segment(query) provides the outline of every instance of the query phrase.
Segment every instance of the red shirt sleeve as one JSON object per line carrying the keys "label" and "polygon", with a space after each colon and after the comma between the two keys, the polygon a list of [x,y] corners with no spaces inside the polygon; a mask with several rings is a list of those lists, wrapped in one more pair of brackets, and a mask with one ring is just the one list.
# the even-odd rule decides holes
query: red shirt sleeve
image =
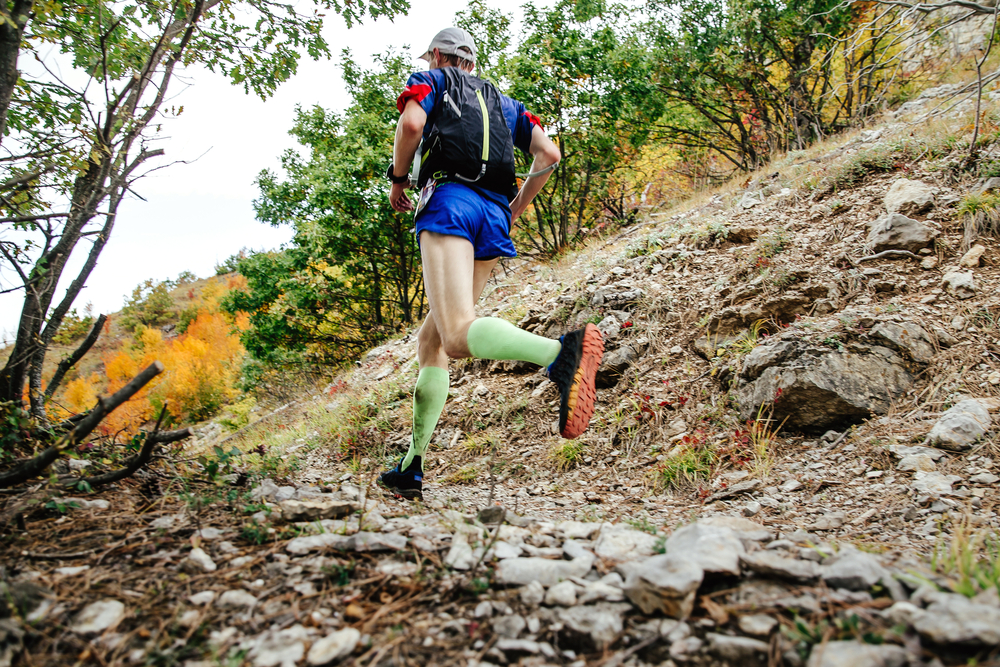
{"label": "red shirt sleeve", "polygon": [[443,78],[439,72],[432,71],[416,72],[410,76],[403,91],[397,99],[397,110],[402,113],[408,101],[412,99],[419,103],[427,114],[430,115],[437,101],[438,94]]}

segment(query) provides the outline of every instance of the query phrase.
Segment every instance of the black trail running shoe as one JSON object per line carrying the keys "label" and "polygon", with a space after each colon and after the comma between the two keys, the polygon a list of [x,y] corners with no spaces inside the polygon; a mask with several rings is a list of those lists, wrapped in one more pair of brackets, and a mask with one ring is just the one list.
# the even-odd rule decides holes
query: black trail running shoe
{"label": "black trail running shoe", "polygon": [[410,464],[405,470],[401,470],[402,461],[393,469],[382,473],[378,479],[379,484],[398,497],[409,499],[422,499],[422,461],[420,456],[415,456]]}
{"label": "black trail running shoe", "polygon": [[561,339],[562,348],[558,356],[548,369],[549,379],[557,385],[560,391],[560,400],[559,426],[562,437],[569,439],[576,438],[586,430],[594,411],[596,398],[595,377],[602,358],[604,348],[601,333],[594,324],[588,324],[585,328],[565,334]]}

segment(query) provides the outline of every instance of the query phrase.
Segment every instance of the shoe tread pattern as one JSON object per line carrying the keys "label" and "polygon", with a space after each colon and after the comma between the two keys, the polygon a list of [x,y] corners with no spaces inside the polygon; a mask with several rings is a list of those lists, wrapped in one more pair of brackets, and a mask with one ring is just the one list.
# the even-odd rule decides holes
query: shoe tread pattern
{"label": "shoe tread pattern", "polygon": [[570,388],[567,413],[564,427],[560,430],[562,437],[569,439],[576,438],[586,430],[595,410],[596,396],[595,378],[603,355],[604,346],[601,334],[595,325],[589,323],[583,332],[581,359]]}

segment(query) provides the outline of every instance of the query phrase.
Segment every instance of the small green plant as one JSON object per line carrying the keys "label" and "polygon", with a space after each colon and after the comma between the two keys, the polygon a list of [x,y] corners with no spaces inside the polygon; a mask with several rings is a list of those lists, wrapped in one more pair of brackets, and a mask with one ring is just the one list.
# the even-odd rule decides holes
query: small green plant
{"label": "small green plant", "polygon": [[757,242],[757,249],[756,254],[758,258],[765,258],[769,259],[780,253],[786,248],[788,241],[787,235],[783,229],[777,229],[759,238]]}
{"label": "small green plant", "polygon": [[6,461],[16,457],[18,446],[28,442],[30,436],[31,423],[30,414],[25,409],[12,400],[7,402],[0,402],[0,461]]}
{"label": "small green plant", "polygon": [[1000,160],[989,160],[978,163],[978,174],[980,178],[988,178],[998,176],[1000,176]]}
{"label": "small green plant", "polygon": [[550,457],[558,468],[566,470],[579,464],[584,457],[585,444],[576,440],[564,440],[556,444],[550,452]]}
{"label": "small green plant", "polygon": [[346,586],[350,583],[351,577],[356,567],[355,560],[351,560],[345,564],[337,562],[327,565],[322,566],[321,570],[324,574],[331,585],[338,587]]}
{"label": "small green plant", "polygon": [[742,356],[750,353],[759,343],[762,333],[765,333],[765,320],[759,319],[727,346],[727,349],[737,356]]}
{"label": "small green plant", "polygon": [[784,269],[778,269],[768,272],[767,281],[774,289],[783,289],[795,283],[797,279],[794,274]]}
{"label": "small green plant", "polygon": [[808,622],[799,617],[795,616],[792,626],[781,625],[781,632],[794,643],[796,650],[804,661],[808,658],[813,646],[822,643],[829,626],[827,622],[821,619],[815,626],[811,626]]}
{"label": "small green plant", "polygon": [[61,514],[65,514],[71,509],[79,508],[79,504],[74,501],[65,502],[61,499],[52,499],[44,505],[45,509],[53,510]]}
{"label": "small green plant", "polygon": [[576,520],[583,522],[599,523],[604,521],[607,517],[605,513],[601,509],[599,505],[593,504],[588,504],[576,513]]}
{"label": "small green plant", "polygon": [[658,532],[656,526],[650,522],[648,516],[642,515],[637,517],[631,518],[626,520],[626,523],[637,530],[654,535]]}
{"label": "small green plant", "polygon": [[843,343],[837,334],[832,334],[821,341],[821,343],[826,346],[836,350],[841,351],[844,349]]}
{"label": "small green plant", "polygon": [[497,440],[495,436],[491,431],[481,433],[469,434],[465,440],[461,445],[461,448],[473,455],[480,456],[491,452],[493,448],[497,446]]}
{"label": "small green plant", "polygon": [[219,419],[219,423],[229,431],[236,431],[246,426],[249,422],[252,411],[257,405],[257,399],[253,396],[248,396],[240,401],[229,405],[227,409],[230,415]]}
{"label": "small green plant", "polygon": [[666,488],[677,488],[707,478],[711,473],[717,459],[715,451],[703,441],[702,437],[695,435],[688,435],[683,438],[681,444],[660,464],[656,470],[657,479],[660,485]]}
{"label": "small green plant", "polygon": [[242,526],[240,534],[243,539],[254,545],[262,545],[270,541],[272,538],[268,525],[259,523],[256,520],[252,519]]}
{"label": "small green plant", "polygon": [[203,467],[205,473],[209,481],[216,482],[220,476],[226,475],[231,473],[234,460],[242,457],[242,452],[234,446],[227,452],[217,445],[213,447],[214,456],[206,455],[202,455],[198,457],[198,461]]}
{"label": "small green plant", "polygon": [[499,317],[508,321],[509,322],[516,324],[526,316],[529,311],[525,305],[518,303],[518,304],[507,307],[499,313]]}
{"label": "small green plant", "polygon": [[474,595],[480,595],[487,592],[490,588],[489,579],[485,577],[476,577],[469,583],[469,591]]}
{"label": "small green plant", "polygon": [[989,236],[1000,237],[1000,193],[988,192],[984,193],[971,193],[961,200],[956,210],[963,225],[963,235],[962,250],[967,250],[980,236]]}
{"label": "small green plant", "polygon": [[983,309],[970,313],[969,318],[972,325],[981,330],[1000,330],[1000,313],[996,314],[992,313],[989,309]]}
{"label": "small green plant", "polygon": [[972,531],[966,520],[953,525],[950,542],[946,545],[942,542],[936,545],[932,560],[932,566],[935,571],[953,578],[955,591],[968,597],[972,597],[984,590],[993,588],[1000,592],[1000,538],[996,534],[985,531]]}
{"label": "small green plant", "polygon": [[712,219],[707,226],[707,231],[710,239],[714,241],[723,241],[727,239],[729,234],[729,229],[724,221]]}

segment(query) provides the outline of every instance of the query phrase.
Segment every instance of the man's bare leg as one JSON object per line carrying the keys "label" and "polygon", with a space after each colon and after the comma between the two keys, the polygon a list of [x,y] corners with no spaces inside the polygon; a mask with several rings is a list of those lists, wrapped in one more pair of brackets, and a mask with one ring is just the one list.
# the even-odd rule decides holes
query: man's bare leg
{"label": "man's bare leg", "polygon": [[472,244],[462,237],[450,236],[424,231],[419,238],[424,269],[424,281],[431,311],[446,354],[453,358],[473,357],[498,360],[520,360],[547,366],[555,360],[561,348],[559,341],[538,336],[522,330],[499,318],[476,318],[474,310],[475,300],[473,295],[474,253]]}
{"label": "man's bare leg", "polygon": [[379,482],[403,497],[422,498],[422,470],[423,456],[447,398],[448,384],[447,358],[475,357],[498,360],[520,360],[550,367],[550,376],[560,389],[560,430],[564,437],[575,437],[585,430],[593,413],[595,400],[594,379],[603,349],[600,333],[593,325],[566,335],[567,353],[562,355],[563,342],[531,334],[500,318],[475,318],[474,305],[496,263],[476,263],[472,243],[461,237],[444,235],[424,230],[420,236],[424,280],[430,311],[418,335],[418,358],[421,368],[414,392],[414,426],[410,449],[398,467],[381,475]]}
{"label": "man's bare leg", "polygon": [[[413,425],[410,446],[401,463],[401,469],[408,469],[416,457],[420,457],[421,466],[432,436],[446,401],[449,386],[448,365],[449,358],[445,352],[442,338],[438,330],[433,311],[430,311],[419,331],[417,342],[417,353],[420,370],[414,391],[413,406]],[[473,282],[473,293],[476,299],[481,295],[498,260],[474,261]]]}
{"label": "man's bare leg", "polygon": [[[431,308],[418,333],[417,354],[420,368],[431,366],[447,369],[449,358],[445,351],[442,337],[438,329],[434,315],[434,310]],[[489,279],[499,259],[491,260],[475,260],[473,275],[473,294],[476,302],[482,294]]]}

